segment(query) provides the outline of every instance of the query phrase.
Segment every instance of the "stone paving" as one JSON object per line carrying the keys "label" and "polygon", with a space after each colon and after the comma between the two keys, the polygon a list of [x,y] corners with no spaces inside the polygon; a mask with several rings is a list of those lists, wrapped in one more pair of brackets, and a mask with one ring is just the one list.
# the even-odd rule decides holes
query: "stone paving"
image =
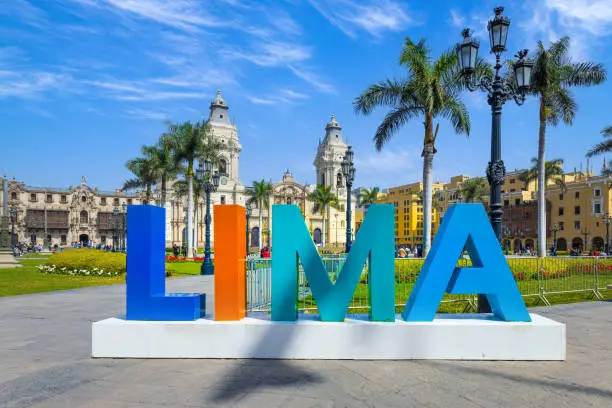
{"label": "stone paving", "polygon": [[[539,313],[567,324],[567,362],[338,361],[222,360],[170,360],[90,359],[91,323],[113,315],[120,315],[124,309],[124,285],[116,285],[33,295],[0,298],[0,407],[72,408],[87,407],[271,407],[588,407],[612,407],[612,302],[596,302],[536,309]],[[212,280],[209,276],[171,279],[170,290],[179,291],[199,287],[211,294]],[[207,295],[210,311],[213,298]]]}

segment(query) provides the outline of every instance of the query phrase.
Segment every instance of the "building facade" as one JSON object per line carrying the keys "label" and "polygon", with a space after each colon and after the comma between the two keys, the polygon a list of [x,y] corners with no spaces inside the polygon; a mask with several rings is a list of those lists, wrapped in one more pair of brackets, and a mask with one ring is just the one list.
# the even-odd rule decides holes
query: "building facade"
{"label": "building facade", "polygon": [[[67,246],[77,242],[123,247],[127,233],[125,216],[126,206],[146,203],[144,192],[104,191],[88,184],[83,175],[80,185],[66,188],[35,187],[16,180],[8,180],[8,206],[15,209],[17,214],[14,220],[16,242],[49,246]],[[214,170],[220,174],[219,187],[211,196],[211,205],[234,204],[244,206],[249,198],[246,187],[240,179],[239,167],[242,148],[237,127],[230,119],[229,107],[219,91],[209,106],[208,118],[212,136],[223,144],[222,158]],[[346,215],[345,204],[339,209],[330,208],[327,217],[307,197],[317,186],[296,183],[288,169],[280,181],[272,183],[272,193],[269,204],[298,204],[315,242],[334,245],[344,245],[346,238]],[[340,203],[346,203],[347,193],[340,165],[348,146],[342,139],[341,128],[333,115],[325,129],[325,137],[319,143],[314,161],[315,173],[318,182],[332,187],[332,191],[338,195]],[[186,219],[186,197],[176,195],[170,181],[166,203],[166,246],[183,245],[187,241]],[[262,209],[261,226],[259,220],[259,210],[255,204],[247,227],[251,247],[259,247],[259,231],[262,230],[262,245],[268,245],[272,221],[268,209]],[[194,203],[194,247],[204,247],[206,201],[200,196]],[[161,197],[161,191],[154,189],[153,200],[159,204]],[[211,213],[211,241],[214,247],[214,217]],[[0,195],[0,207],[4,206],[2,193]]]}

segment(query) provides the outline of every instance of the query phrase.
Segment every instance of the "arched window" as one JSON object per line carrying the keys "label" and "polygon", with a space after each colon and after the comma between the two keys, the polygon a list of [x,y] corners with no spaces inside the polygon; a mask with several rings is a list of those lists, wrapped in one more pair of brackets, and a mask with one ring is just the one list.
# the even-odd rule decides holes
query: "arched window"
{"label": "arched window", "polygon": [[341,173],[338,173],[337,176],[337,185],[338,189],[339,187],[343,187],[343,178]]}
{"label": "arched window", "polygon": [[321,174],[320,184],[324,186],[325,186],[325,175],[323,174]]}
{"label": "arched window", "polygon": [[314,230],[313,239],[316,245],[317,244],[321,244],[322,242],[321,235],[321,229],[319,228],[317,228]]}
{"label": "arched window", "polygon": [[80,223],[88,223],[88,212],[86,211],[81,211],[80,214]]}
{"label": "arched window", "polygon": [[220,159],[219,164],[219,173],[223,175],[227,175],[227,163],[225,159]]}
{"label": "arched window", "polygon": [[12,192],[11,194],[11,198],[12,200],[16,200],[17,198],[17,194],[16,192]]}
{"label": "arched window", "polygon": [[253,227],[251,231],[251,235],[250,246],[253,247],[259,247],[259,227]]}
{"label": "arched window", "polygon": [[85,195],[83,196],[82,196],[81,200],[82,202],[86,202],[87,201],[87,197]]}

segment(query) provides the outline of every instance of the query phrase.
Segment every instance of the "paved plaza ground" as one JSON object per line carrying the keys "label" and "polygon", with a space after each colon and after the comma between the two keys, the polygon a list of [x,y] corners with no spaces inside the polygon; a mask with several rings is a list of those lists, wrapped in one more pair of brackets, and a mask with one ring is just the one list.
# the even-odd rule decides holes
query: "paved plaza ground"
{"label": "paved plaza ground", "polygon": [[[220,407],[224,406],[265,408],[286,407],[603,407],[612,407],[612,302],[600,302],[576,304],[536,309],[539,313],[567,324],[567,362],[339,361],[219,360],[118,360],[90,358],[91,322],[123,313],[125,301],[123,284],[33,295],[0,298],[0,407],[71,407]],[[202,288],[211,293],[212,277],[191,277],[170,280],[169,290],[176,291]],[[212,311],[212,295],[208,307]]]}

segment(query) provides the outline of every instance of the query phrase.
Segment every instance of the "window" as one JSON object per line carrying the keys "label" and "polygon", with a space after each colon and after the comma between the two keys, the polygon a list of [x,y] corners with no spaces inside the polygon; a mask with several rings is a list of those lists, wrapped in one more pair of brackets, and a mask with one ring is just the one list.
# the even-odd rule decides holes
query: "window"
{"label": "window", "polygon": [[596,187],[594,191],[594,195],[598,197],[601,196],[601,191],[599,187]]}
{"label": "window", "polygon": [[102,197],[100,201],[101,206],[102,205],[106,205],[107,203],[107,201],[105,197]]}
{"label": "window", "polygon": [[563,194],[559,194],[559,199],[561,202],[564,198],[564,195]]}
{"label": "window", "polygon": [[65,204],[66,202],[67,204],[67,199],[66,195],[61,195],[60,202]]}
{"label": "window", "polygon": [[601,214],[601,204],[599,203],[595,203],[594,206],[594,213],[597,214]]}
{"label": "window", "polygon": [[521,202],[519,198],[518,198],[516,199],[515,200],[515,205],[520,205],[520,201]]}
{"label": "window", "polygon": [[47,203],[51,203],[53,202],[52,197],[52,195],[51,194],[47,194],[46,197],[46,201]]}
{"label": "window", "polygon": [[563,216],[564,214],[564,207],[559,207],[558,210],[558,216]]}
{"label": "window", "polygon": [[224,115],[223,117],[223,114],[220,114],[220,118],[223,119]]}
{"label": "window", "polygon": [[62,245],[66,245],[67,243],[67,236],[65,235],[61,235],[60,238],[60,244]]}
{"label": "window", "polygon": [[574,209],[575,215],[580,215],[580,206],[575,206]]}
{"label": "window", "polygon": [[82,202],[86,202],[87,201],[87,197],[85,195],[81,197],[81,200]]}
{"label": "window", "polygon": [[113,203],[114,206],[118,206],[119,204],[119,200],[118,198],[114,198]]}
{"label": "window", "polygon": [[88,223],[88,215],[87,211],[81,211],[80,214],[80,223]]}
{"label": "window", "polygon": [[221,197],[221,204],[226,204],[226,197],[227,196],[223,195]]}
{"label": "window", "polygon": [[511,193],[516,191],[516,189],[510,189],[510,191]]}
{"label": "window", "polygon": [[292,204],[292,199],[291,198],[287,198],[286,201],[287,204]]}
{"label": "window", "polygon": [[17,194],[16,192],[12,192],[11,194],[11,198],[12,200],[16,200],[17,198]]}
{"label": "window", "polygon": [[575,221],[574,224],[574,228],[577,230],[581,229],[580,228],[580,221]]}
{"label": "window", "polygon": [[580,197],[580,193],[579,192],[575,192],[575,199],[579,199]]}
{"label": "window", "polygon": [[225,159],[220,159],[219,162],[219,173],[222,175],[226,175],[227,173],[227,163]]}
{"label": "window", "polygon": [[510,179],[510,184],[515,184],[515,181],[517,180],[513,179]]}
{"label": "window", "polygon": [[559,227],[560,230],[564,230],[564,222],[560,222],[558,223]]}
{"label": "window", "polygon": [[35,193],[31,193],[33,194],[30,194],[30,201],[35,202],[37,201],[37,197]]}

